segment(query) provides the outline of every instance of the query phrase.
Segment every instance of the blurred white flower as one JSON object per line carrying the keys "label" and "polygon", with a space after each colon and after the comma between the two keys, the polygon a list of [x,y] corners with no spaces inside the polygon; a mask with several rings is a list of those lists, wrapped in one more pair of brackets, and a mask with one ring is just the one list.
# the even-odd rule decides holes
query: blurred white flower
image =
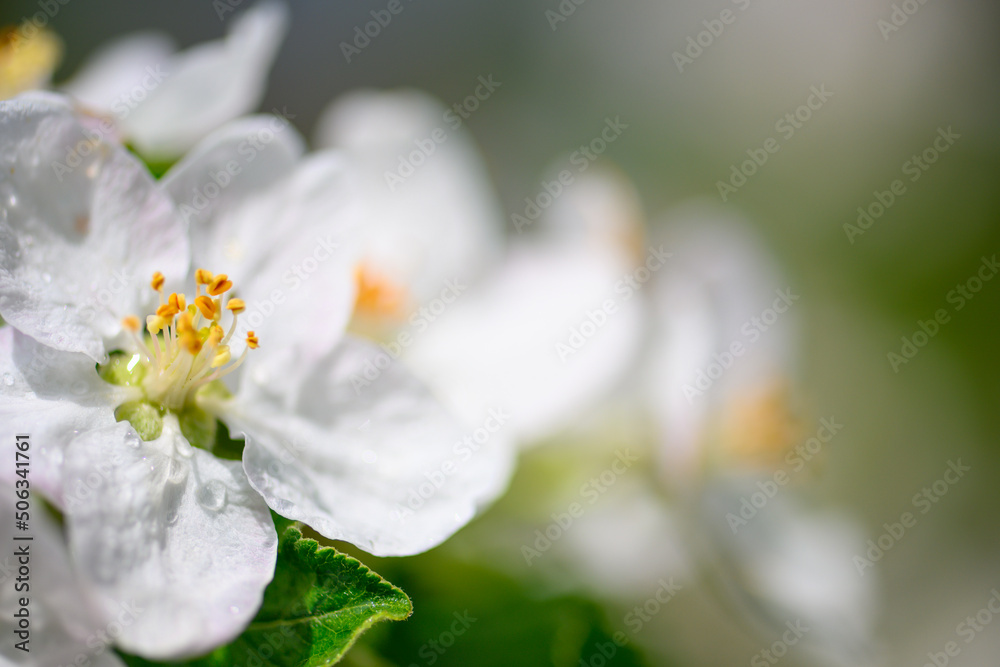
{"label": "blurred white flower", "polygon": [[287,28],[288,14],[285,4],[264,0],[234,19],[225,39],[204,43],[176,53],[170,37],[160,33],[140,33],[116,39],[94,54],[62,88],[95,115],[111,117],[118,132],[145,157],[156,160],[176,159],[212,131],[228,121],[254,110],[263,98],[268,74]]}
{"label": "blurred white flower", "polygon": [[[503,249],[500,212],[474,146],[464,129],[449,126],[445,107],[416,92],[358,94],[334,104],[321,123],[321,142],[364,155],[369,192],[382,206],[366,226],[366,266],[395,286],[409,286],[403,306],[374,330],[392,352],[401,356],[469,421],[478,422],[489,408],[502,408],[511,414],[509,433],[523,443],[539,439],[573,421],[620,381],[637,352],[642,336],[642,299],[614,292],[617,284],[645,258],[636,257],[635,240],[641,237],[641,212],[635,193],[616,175],[591,171],[580,175],[557,196],[536,230]],[[577,349],[569,340],[584,324],[599,329]],[[588,312],[598,312],[609,298],[616,301],[616,313],[598,316],[599,326],[588,322]],[[355,321],[370,331],[372,307]],[[458,294],[442,294],[448,284],[459,285]]]}
{"label": "blurred white flower", "polygon": [[[354,303],[356,193],[343,158],[330,152],[299,160],[301,142],[290,128],[275,135],[276,118],[249,118],[214,132],[157,185],[141,164],[114,143],[94,142],[81,165],[64,173],[51,167],[75,146],[90,141],[66,99],[39,92],[0,104],[0,199],[0,313],[9,326],[0,329],[0,434],[8,450],[15,430],[32,432],[42,444],[33,467],[34,486],[65,512],[71,551],[84,583],[93,587],[106,614],[128,599],[148,609],[117,640],[127,650],[158,659],[198,654],[234,638],[254,615],[275,566],[276,537],[267,508],[379,555],[407,555],[435,546],[464,524],[507,480],[510,457],[499,447],[459,471],[405,523],[396,514],[409,491],[450,458],[463,429],[404,368],[390,368],[376,389],[359,396],[349,382],[374,347],[342,334]],[[213,456],[217,418],[246,439],[242,464]],[[268,128],[272,140],[223,186],[217,167],[240,160],[240,148]],[[190,259],[227,272],[190,271]],[[193,281],[194,295],[169,291]],[[227,275],[247,277],[238,286]]]}
{"label": "blurred white flower", "polygon": [[[641,464],[594,499],[539,559],[545,576],[562,586],[571,571],[575,585],[619,602],[650,595],[665,579],[723,593],[725,602],[768,638],[790,621],[800,620],[810,628],[801,645],[822,664],[842,667],[872,664],[872,634],[876,610],[873,578],[859,578],[851,557],[864,548],[864,535],[852,521],[834,512],[805,509],[795,490],[770,480],[802,435],[794,403],[798,294],[782,276],[744,221],[717,207],[696,203],[672,211],[656,241],[673,254],[648,291],[656,320],[641,392],[653,421],[652,473]],[[765,498],[766,504],[743,516],[742,500]],[[642,427],[620,437],[628,442],[644,442]],[[595,453],[576,447],[572,455],[599,463]],[[757,482],[769,483],[774,495],[764,495]],[[619,437],[605,437],[619,445]]]}
{"label": "blurred white flower", "polygon": [[[744,221],[715,206],[694,203],[669,213],[664,237],[677,259],[658,279],[653,299],[660,324],[649,368],[649,393],[652,411],[659,424],[662,476],[680,504],[684,538],[693,558],[767,634],[789,621],[802,620],[810,629],[802,645],[824,664],[841,666],[872,664],[875,592],[871,578],[858,578],[850,557],[864,547],[864,534],[853,522],[834,513],[805,510],[790,483],[786,456],[805,436],[797,418],[794,401],[799,290],[785,280]],[[749,513],[741,506],[745,498],[764,497],[766,504]],[[783,484],[773,481],[777,470],[785,475]]]}
{"label": "blurred white flower", "polygon": [[759,242],[740,219],[716,207],[694,202],[670,214],[670,224],[661,238],[674,252],[674,260],[658,278],[652,291],[657,328],[646,377],[652,413],[660,428],[662,471],[674,485],[687,485],[710,473],[713,466],[766,466],[788,446],[796,435],[789,402],[791,385],[795,383],[799,291],[783,280]]}

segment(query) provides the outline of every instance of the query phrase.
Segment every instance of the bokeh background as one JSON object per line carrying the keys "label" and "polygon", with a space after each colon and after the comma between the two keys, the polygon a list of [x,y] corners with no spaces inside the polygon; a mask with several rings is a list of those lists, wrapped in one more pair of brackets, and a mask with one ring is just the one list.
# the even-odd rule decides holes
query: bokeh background
{"label": "bokeh background", "polygon": [[[901,3],[888,0],[711,0],[586,0],[554,26],[545,12],[560,10],[558,0],[486,2],[402,0],[404,10],[348,64],[340,46],[386,2],[288,0],[293,19],[261,109],[283,109],[308,138],[323,107],[340,94],[360,88],[420,87],[450,105],[472,94],[481,75],[502,84],[467,120],[508,214],[522,210],[552,165],[595,136],[606,118],[620,116],[630,127],[599,160],[622,170],[635,183],[652,229],[665,209],[696,196],[719,201],[718,182],[772,135],[776,120],[805,102],[812,86],[825,86],[833,95],[724,205],[751,220],[802,297],[804,402],[817,414],[834,415],[846,426],[803,491],[817,503],[844,511],[875,537],[910,506],[910,498],[958,458],[973,469],[877,566],[879,665],[922,665],[956,637],[956,626],[982,608],[1000,583],[1000,422],[1000,280],[989,282],[911,361],[894,372],[885,356],[946,302],[946,294],[1000,249],[1000,5],[969,0],[910,2],[916,10],[897,31],[879,29]],[[411,561],[367,562],[413,595],[417,614],[405,624],[376,630],[349,658],[356,664],[466,664],[579,664],[573,646],[590,645],[623,628],[628,596],[601,596],[586,582],[543,583],[524,567],[518,539],[503,540],[514,516],[531,532],[531,510],[541,526],[558,506],[539,470],[571,470],[574,450],[527,455],[509,496],[445,547]],[[610,663],[698,666],[744,664],[771,642],[711,595],[688,588],[633,637],[641,655],[618,654]],[[57,81],[70,76],[86,56],[112,37],[142,29],[165,30],[183,46],[222,36],[226,26],[209,0],[69,0],[50,22],[67,46]],[[883,216],[852,242],[844,228],[901,174],[902,163],[931,145],[939,129],[951,127],[961,137]],[[952,664],[994,666],[1000,658],[999,620],[966,643]],[[426,651],[425,644],[448,626],[452,612],[468,609],[481,620],[444,655]],[[736,18],[680,72],[674,55],[727,8]],[[3,0],[0,25],[16,23],[39,9],[31,0]],[[642,438],[643,427],[624,416],[593,438]],[[793,650],[783,664],[814,664]]]}

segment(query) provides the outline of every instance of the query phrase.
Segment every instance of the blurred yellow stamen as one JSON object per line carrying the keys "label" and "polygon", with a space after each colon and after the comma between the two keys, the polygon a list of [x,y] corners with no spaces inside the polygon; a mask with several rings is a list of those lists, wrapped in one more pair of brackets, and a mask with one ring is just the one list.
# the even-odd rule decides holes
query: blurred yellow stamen
{"label": "blurred yellow stamen", "polygon": [[739,462],[757,465],[775,465],[781,460],[802,434],[801,425],[793,413],[787,381],[773,381],[752,392],[743,395],[730,403],[723,429],[723,452]]}
{"label": "blurred yellow stamen", "polygon": [[355,313],[360,316],[378,320],[391,319],[398,319],[405,316],[407,297],[405,288],[396,285],[387,277],[377,272],[365,264],[360,264],[355,271],[355,278],[357,286],[357,294],[355,304]]}
{"label": "blurred yellow stamen", "polygon": [[51,31],[37,28],[33,23],[26,20],[20,27],[8,27],[0,29],[0,100],[10,98],[28,90],[46,87],[61,58],[63,49],[61,40]]}
{"label": "blurred yellow stamen", "polygon": [[217,368],[226,364],[231,360],[231,354],[229,346],[222,346],[216,353],[211,364],[211,368]]}

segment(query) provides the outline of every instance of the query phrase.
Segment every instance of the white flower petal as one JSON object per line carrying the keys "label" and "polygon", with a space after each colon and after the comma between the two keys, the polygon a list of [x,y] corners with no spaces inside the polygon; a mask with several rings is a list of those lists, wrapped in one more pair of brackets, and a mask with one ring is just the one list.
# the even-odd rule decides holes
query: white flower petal
{"label": "white flower petal", "polygon": [[[300,372],[305,372],[341,339],[353,309],[355,298],[356,237],[361,205],[347,164],[339,154],[324,152],[308,156],[284,179],[222,214],[212,226],[212,236],[202,249],[205,269],[228,274],[235,284],[235,295],[245,300],[247,311],[240,316],[237,339],[242,340],[247,330],[254,330],[260,341],[260,348],[251,352],[243,374],[265,378],[275,392],[293,391]],[[233,355],[243,350],[238,340]]]}
{"label": "white flower petal", "polygon": [[[58,528],[44,511],[31,512],[29,532],[16,531],[12,500],[0,506],[0,540],[9,547],[0,559],[0,629],[6,639],[0,646],[0,663],[29,667],[51,667],[55,665],[87,664],[96,667],[123,667],[122,663],[101,637],[106,637],[109,627],[94,599],[74,578],[65,543]],[[16,626],[14,613],[20,609],[18,601],[26,593],[16,591],[12,579],[19,565],[15,550],[19,547],[28,547],[30,572],[30,652],[22,652],[13,645],[20,640],[14,633]],[[14,488],[0,485],[3,498],[15,499]],[[31,535],[32,541],[14,541],[26,535]]]}
{"label": "white flower petal", "polygon": [[[359,91],[339,99],[324,112],[319,122],[318,141],[320,145],[341,148],[352,157],[361,172],[361,186],[371,209],[363,231],[365,260],[396,284],[411,290],[418,305],[439,293],[448,279],[470,280],[492,263],[502,242],[503,219],[484,166],[468,131],[447,121],[450,112],[438,101],[418,91],[407,90],[390,92]],[[409,161],[411,153],[418,154],[413,173],[399,182],[386,174],[400,174],[400,161]],[[424,145],[424,153],[433,151],[431,155],[423,158],[417,144]]]}
{"label": "white flower petal", "polygon": [[111,112],[117,116],[127,115],[138,101],[138,93],[149,91],[141,84],[166,63],[175,50],[173,42],[167,35],[155,32],[128,35],[110,42],[85,61],[73,78],[62,86],[62,90],[91,109]]}
{"label": "white flower petal", "polygon": [[80,574],[99,594],[105,613],[112,614],[126,603],[139,609],[134,622],[124,628],[117,642],[124,649],[151,659],[173,659],[202,653],[234,639],[256,614],[275,567],[277,538],[267,506],[249,485],[239,463],[219,460],[203,450],[192,448],[181,436],[175,419],[167,418],[161,439],[143,443],[127,423],[82,434],[70,444],[65,463],[66,482],[85,484],[92,493],[67,506],[67,522],[71,551]]}
{"label": "white flower petal", "polygon": [[114,424],[113,408],[119,402],[115,399],[118,389],[98,378],[93,361],[81,354],[60,352],[41,344],[10,326],[0,327],[0,455],[12,464],[0,467],[0,480],[13,484],[17,479],[15,461],[15,435],[30,435],[30,475],[32,487],[42,492],[59,507],[64,507],[62,464],[66,447],[77,433]]}
{"label": "white flower petal", "polygon": [[224,39],[199,45],[178,54],[164,66],[164,80],[151,91],[146,100],[124,118],[122,124],[127,134],[144,155],[167,158],[182,154],[210,132],[228,121],[254,109],[263,97],[268,73],[285,33],[288,20],[285,4],[263,1],[235,19],[230,32]]}
{"label": "white flower petal", "polygon": [[211,257],[210,245],[215,239],[214,226],[222,213],[284,178],[293,171],[305,148],[299,133],[285,120],[272,116],[258,115],[235,120],[211,133],[163,176],[159,183],[171,196],[189,227],[192,241],[192,262],[195,268],[203,266]]}
{"label": "white flower petal", "polygon": [[[539,438],[569,423],[622,379],[639,350],[645,313],[638,294],[627,299],[615,290],[616,283],[633,269],[619,254],[583,246],[565,248],[523,243],[515,247],[496,273],[461,296],[440,315],[418,327],[404,358],[467,419],[489,406],[500,405],[511,412],[515,434],[524,441]],[[588,312],[600,311],[607,299],[615,300],[616,310],[597,325],[591,337],[575,339],[572,332],[591,327]]]}
{"label": "white flower petal", "polygon": [[0,104],[0,225],[0,314],[7,322],[49,346],[66,351],[82,352],[99,361],[105,354],[105,340],[121,332],[121,316],[147,312],[155,302],[155,295],[148,287],[148,279],[156,269],[175,281],[187,271],[188,245],[185,230],[168,197],[158,189],[146,169],[120,146],[90,139],[63,97],[37,92]]}
{"label": "white flower petal", "polygon": [[279,397],[247,391],[238,396],[224,418],[233,434],[245,433],[244,467],[253,485],[277,513],[306,523],[328,538],[348,541],[375,555],[411,555],[438,545],[472,518],[479,507],[493,499],[507,484],[512,457],[501,430],[480,444],[471,441],[472,429],[466,430],[439,405],[426,388],[398,363],[389,363],[368,386],[362,386],[370,365],[386,357],[376,346],[348,338],[316,366],[296,397]]}

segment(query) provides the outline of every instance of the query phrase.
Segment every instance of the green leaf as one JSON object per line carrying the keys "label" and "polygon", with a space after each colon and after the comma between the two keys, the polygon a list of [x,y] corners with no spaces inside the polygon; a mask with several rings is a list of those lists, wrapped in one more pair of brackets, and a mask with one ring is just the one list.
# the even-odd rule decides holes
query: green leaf
{"label": "green leaf", "polygon": [[330,547],[322,547],[314,540],[303,537],[299,525],[275,516],[276,525],[281,536],[275,578],[265,591],[262,608],[245,632],[232,643],[200,658],[181,663],[153,663],[129,656],[123,656],[127,663],[135,667],[150,667],[160,664],[169,664],[178,667],[229,667],[233,665],[255,665],[259,667],[317,667],[335,664],[364,631],[381,620],[405,620],[412,611],[412,604],[404,592],[386,581],[357,560]]}

